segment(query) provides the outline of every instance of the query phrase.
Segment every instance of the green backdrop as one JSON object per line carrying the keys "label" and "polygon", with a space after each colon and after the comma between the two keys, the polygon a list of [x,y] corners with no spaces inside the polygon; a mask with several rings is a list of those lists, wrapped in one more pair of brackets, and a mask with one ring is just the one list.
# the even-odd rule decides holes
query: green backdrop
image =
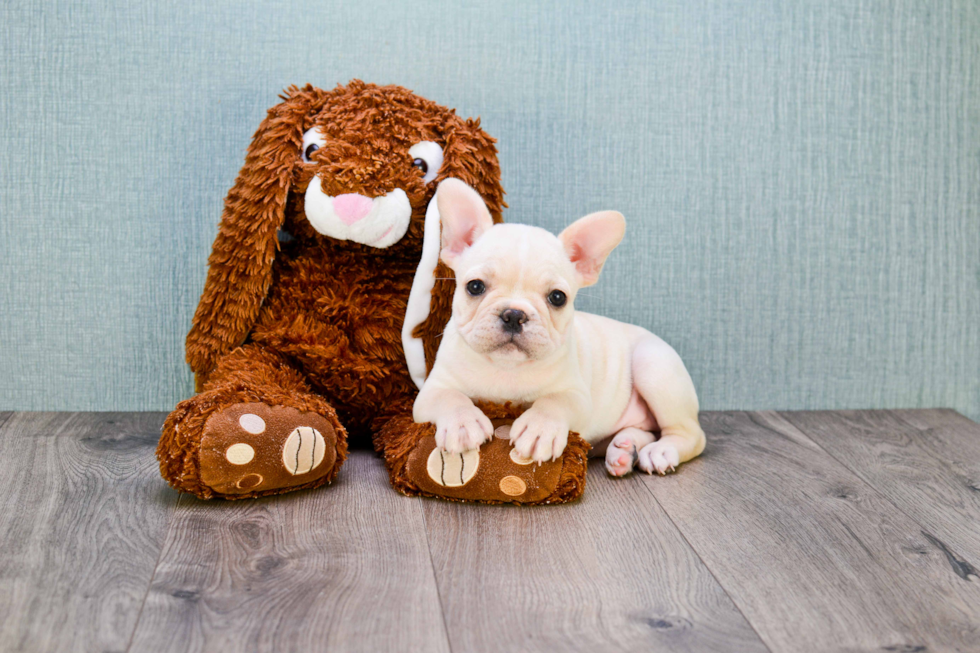
{"label": "green backdrop", "polygon": [[980,3],[913,0],[584,2],[286,2],[242,3],[224,1],[3,3],[0,9],[0,409],[166,409],[192,392],[192,378],[183,361],[183,339],[203,283],[205,264],[225,193],[234,180],[253,130],[286,85],[308,81],[327,88],[356,76],[377,83],[398,83],[482,121],[498,139],[510,219],[556,229],[600,207],[620,209],[629,219],[628,237],[579,307],[645,325],[674,345],[690,367],[705,409],[836,408],[947,406],[980,416]]}

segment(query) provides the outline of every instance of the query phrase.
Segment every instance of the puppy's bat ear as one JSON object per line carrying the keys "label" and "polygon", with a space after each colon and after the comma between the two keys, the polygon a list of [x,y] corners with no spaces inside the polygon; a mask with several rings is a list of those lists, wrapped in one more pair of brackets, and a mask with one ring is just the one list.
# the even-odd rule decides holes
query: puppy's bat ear
{"label": "puppy's bat ear", "polygon": [[581,218],[568,227],[559,235],[559,239],[571,261],[574,265],[582,287],[591,286],[596,282],[607,257],[621,241],[625,232],[625,220],[621,213],[613,211],[600,211]]}
{"label": "puppy's bat ear", "polygon": [[283,101],[271,109],[259,127],[247,152],[244,165],[227,196],[218,232],[209,259],[209,269],[203,292],[186,341],[186,359],[195,374],[199,389],[218,357],[242,343],[254,324],[271,282],[272,266],[278,247],[277,232],[283,221],[294,168],[300,161],[304,126],[324,105],[328,96],[326,92],[308,85],[302,89],[292,86],[283,95]]}
{"label": "puppy's bat ear", "polygon": [[493,220],[481,195],[475,190],[458,179],[450,178],[440,183],[436,195],[436,199],[442,226],[442,243],[441,258],[449,267],[454,267],[456,259],[488,229],[493,226]]}

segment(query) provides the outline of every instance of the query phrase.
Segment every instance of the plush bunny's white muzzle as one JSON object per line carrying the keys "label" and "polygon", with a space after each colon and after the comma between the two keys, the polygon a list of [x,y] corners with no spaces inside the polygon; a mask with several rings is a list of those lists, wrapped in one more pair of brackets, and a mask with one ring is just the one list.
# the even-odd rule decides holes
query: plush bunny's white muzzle
{"label": "plush bunny's white muzzle", "polygon": [[377,248],[387,248],[400,240],[406,233],[411,220],[412,208],[406,193],[401,189],[396,189],[380,197],[371,198],[356,194],[347,194],[331,197],[323,192],[320,176],[313,176],[305,194],[305,211],[307,219],[316,231],[326,236],[340,240],[349,240]]}

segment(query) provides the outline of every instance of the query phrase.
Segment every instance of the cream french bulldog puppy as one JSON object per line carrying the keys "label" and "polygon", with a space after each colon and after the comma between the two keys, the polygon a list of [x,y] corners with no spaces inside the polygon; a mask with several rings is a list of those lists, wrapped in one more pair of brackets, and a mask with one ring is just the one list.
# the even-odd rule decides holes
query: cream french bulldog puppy
{"label": "cream french bulldog puppy", "polygon": [[436,445],[452,453],[475,448],[494,435],[490,420],[474,405],[472,399],[532,404],[511,426],[510,439],[518,453],[540,462],[559,457],[566,446],[568,430],[577,432],[593,446],[593,456],[604,453],[608,473],[622,477],[636,466],[649,473],[664,474],[703,452],[705,437],[698,420],[699,405],[693,382],[678,354],[664,341],[642,328],[574,310],[576,291],[596,282],[606,259],[625,234],[625,219],[613,210],[591,214],[570,225],[558,237],[538,227],[513,224],[493,225],[489,212],[477,192],[456,178],[441,182],[436,196],[442,224],[442,259],[455,273],[457,281],[452,317],[447,326],[432,370],[413,404],[415,421],[436,423]]}

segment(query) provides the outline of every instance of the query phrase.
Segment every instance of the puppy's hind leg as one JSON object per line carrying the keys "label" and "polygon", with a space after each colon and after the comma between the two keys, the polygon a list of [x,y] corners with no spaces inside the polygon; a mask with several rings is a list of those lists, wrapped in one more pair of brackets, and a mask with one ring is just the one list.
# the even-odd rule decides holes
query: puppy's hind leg
{"label": "puppy's hind leg", "polygon": [[637,464],[639,451],[654,441],[655,437],[652,433],[638,428],[629,427],[621,430],[617,433],[607,447],[605,457],[605,466],[610,475],[619,477],[629,474]]}
{"label": "puppy's hind leg", "polygon": [[632,369],[634,386],[653,413],[661,432],[659,439],[646,445],[639,450],[638,461],[640,468],[650,474],[657,473],[662,475],[699,455],[705,447],[705,437],[698,420],[699,405],[693,382],[680,357],[668,344],[654,336],[637,343],[632,356]]}

